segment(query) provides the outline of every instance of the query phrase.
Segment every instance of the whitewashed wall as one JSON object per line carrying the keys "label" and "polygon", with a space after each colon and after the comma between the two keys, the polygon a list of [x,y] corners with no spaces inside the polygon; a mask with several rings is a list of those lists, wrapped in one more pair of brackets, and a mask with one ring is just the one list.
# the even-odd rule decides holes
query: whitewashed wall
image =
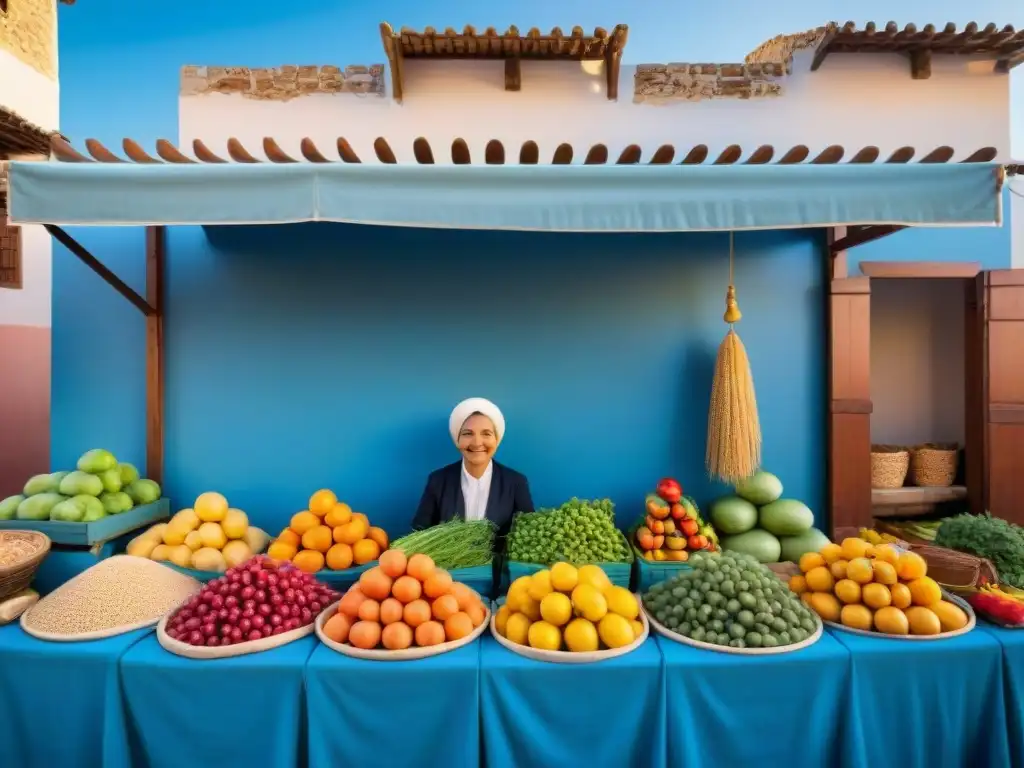
{"label": "whitewashed wall", "polygon": [[59,99],[59,90],[56,82],[20,60],[9,52],[0,48],[0,104],[29,121],[44,128],[56,128],[58,121]]}
{"label": "whitewashed wall", "polygon": [[523,62],[521,92],[504,91],[502,62],[405,61],[404,104],[391,99],[389,76],[386,96],[314,93],[285,102],[256,100],[236,94],[183,95],[180,99],[179,138],[185,146],[197,137],[222,154],[228,137],[235,137],[259,158],[263,137],[274,137],[285,151],[297,154],[301,138],[310,137],[333,158],[336,138],[344,135],[364,162],[375,162],[372,141],[385,136],[400,162],[413,162],[412,143],[419,136],[429,139],[437,162],[450,162],[449,148],[454,137],[466,139],[474,159],[481,158],[488,140],[500,139],[513,159],[524,140],[539,143],[542,161],[548,163],[557,144],[572,143],[579,163],[590,145],[605,142],[613,158],[628,144],[640,144],[647,159],[660,144],[672,143],[680,154],[696,144],[707,144],[713,156],[732,143],[740,145],[748,154],[761,144],[774,145],[777,158],[794,144],[806,144],[815,153],[834,143],[845,146],[848,156],[865,145],[879,146],[884,156],[903,145],[917,147],[918,157],[941,145],[953,146],[959,159],[979,148],[994,145],[1005,159],[1009,151],[1009,76],[993,74],[993,62],[953,56],[934,56],[930,80],[911,80],[907,57],[895,54],[832,54],[818,72],[809,72],[811,53],[803,50],[795,58],[792,74],[782,79],[783,95],[742,100],[722,98],[660,105],[632,103],[634,66],[622,66],[618,102],[607,101],[601,65],[553,62]]}

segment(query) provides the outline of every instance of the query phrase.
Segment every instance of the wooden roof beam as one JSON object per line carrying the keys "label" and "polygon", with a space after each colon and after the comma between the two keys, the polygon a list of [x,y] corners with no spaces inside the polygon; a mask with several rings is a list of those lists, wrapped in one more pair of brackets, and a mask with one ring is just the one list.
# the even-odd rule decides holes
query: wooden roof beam
{"label": "wooden roof beam", "polygon": [[890,225],[869,225],[857,227],[849,227],[845,236],[831,243],[829,247],[831,253],[834,254],[861,245],[871,242],[899,231],[905,228],[904,226]]}
{"label": "wooden roof beam", "polygon": [[924,48],[910,51],[910,59],[911,77],[915,80],[928,80],[931,76],[932,50],[927,48]]}
{"label": "wooden roof beam", "polygon": [[1024,63],[1024,49],[1020,49],[1008,56],[998,60],[995,66],[995,72],[1002,74],[1009,73],[1010,70],[1019,65]]}
{"label": "wooden roof beam", "polygon": [[403,97],[403,69],[404,59],[398,36],[387,22],[381,22],[380,27],[382,42],[389,65],[392,95],[393,99],[398,103],[402,103]]}
{"label": "wooden roof beam", "polygon": [[810,67],[810,71],[816,71],[820,68],[830,51],[831,44],[835,39],[839,32],[838,26],[831,25],[816,47],[813,59]]}

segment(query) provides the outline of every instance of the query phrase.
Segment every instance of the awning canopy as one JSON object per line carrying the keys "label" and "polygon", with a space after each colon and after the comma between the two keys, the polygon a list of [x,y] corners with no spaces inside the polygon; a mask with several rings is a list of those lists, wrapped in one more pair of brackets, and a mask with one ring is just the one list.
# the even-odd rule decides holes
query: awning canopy
{"label": "awning canopy", "polygon": [[13,223],[104,226],[272,224],[323,221],[410,227],[585,232],[665,232],[799,228],[847,225],[988,226],[1001,224],[1001,165],[989,163],[790,165],[480,165],[382,165],[331,163],[251,164],[175,164],[13,162],[10,169],[9,213]]}

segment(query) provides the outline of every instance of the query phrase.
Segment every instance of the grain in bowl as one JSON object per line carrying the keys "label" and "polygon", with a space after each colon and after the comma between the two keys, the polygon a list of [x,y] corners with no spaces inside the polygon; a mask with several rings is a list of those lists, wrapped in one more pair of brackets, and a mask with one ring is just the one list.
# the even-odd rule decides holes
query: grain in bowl
{"label": "grain in bowl", "polygon": [[126,555],[118,555],[101,561],[37,602],[22,617],[22,627],[28,633],[47,640],[83,640],[111,636],[153,624],[200,590],[202,585],[196,580],[149,559]]}

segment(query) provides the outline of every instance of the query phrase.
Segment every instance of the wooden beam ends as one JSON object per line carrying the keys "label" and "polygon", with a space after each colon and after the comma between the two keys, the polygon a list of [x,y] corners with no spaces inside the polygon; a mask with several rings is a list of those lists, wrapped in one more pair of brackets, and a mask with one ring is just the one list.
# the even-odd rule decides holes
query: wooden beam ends
{"label": "wooden beam ends", "polygon": [[521,60],[517,57],[515,58],[508,58],[504,60],[504,87],[506,91],[521,91]]}
{"label": "wooden beam ends", "polygon": [[146,316],[146,423],[147,427],[146,450],[146,476],[163,485],[165,431],[164,408],[164,322],[166,258],[166,231],[164,226],[151,226],[146,228],[146,291],[148,304],[154,309],[153,313]]}
{"label": "wooden beam ends", "polygon": [[403,53],[397,42],[397,37],[388,22],[381,22],[380,29],[382,42],[389,65],[392,94],[393,99],[398,103],[402,103],[403,95]]}
{"label": "wooden beam ends", "polygon": [[829,247],[832,254],[871,242],[906,228],[904,226],[892,225],[871,225],[873,226],[850,227],[846,236],[831,243]]}
{"label": "wooden beam ends", "polygon": [[810,68],[811,71],[817,71],[821,66],[830,51],[830,47],[838,33],[838,28],[834,27],[827,31],[818,44],[815,51]]}
{"label": "wooden beam ends", "polygon": [[928,80],[931,76],[932,51],[928,49],[911,50],[910,57],[911,77],[915,80]]}
{"label": "wooden beam ends", "polygon": [[998,60],[995,66],[995,70],[997,73],[1004,74],[1009,73],[1010,70],[1019,65],[1024,63],[1024,49],[1006,58]]}
{"label": "wooden beam ends", "polygon": [[943,262],[921,261],[893,262],[883,261],[861,261],[859,266],[862,274],[871,278],[947,278],[973,279],[981,272],[981,265],[977,262]]}

